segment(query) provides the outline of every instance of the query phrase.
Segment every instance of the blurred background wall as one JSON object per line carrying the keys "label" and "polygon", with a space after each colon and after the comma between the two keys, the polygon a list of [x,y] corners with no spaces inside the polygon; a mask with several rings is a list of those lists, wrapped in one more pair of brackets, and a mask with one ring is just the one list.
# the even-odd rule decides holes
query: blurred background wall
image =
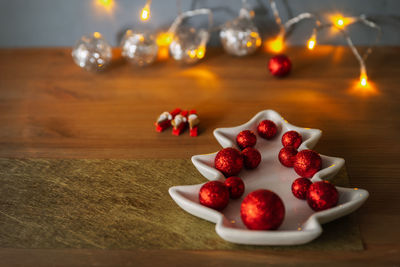
{"label": "blurred background wall", "polygon": [[[139,14],[145,3],[145,0],[107,0],[112,3],[106,8],[100,4],[101,0],[0,0],[0,47],[55,46],[72,46],[82,35],[98,31],[114,46],[118,44],[122,34],[127,28],[138,29],[145,28],[155,30],[167,29],[178,13],[177,2],[173,0],[153,0],[151,7],[151,20],[145,23],[139,21]],[[339,13],[348,16],[366,14],[379,23],[383,30],[383,34],[380,45],[400,45],[400,0],[276,0],[284,22],[290,17],[305,11],[319,14],[321,20],[328,20],[330,15]],[[215,25],[218,25],[236,17],[241,6],[241,0],[181,0],[181,7],[183,11],[195,8],[207,7],[213,9]],[[255,10],[255,21],[264,37],[270,37],[277,33],[277,28],[274,22],[268,0],[248,0],[248,5]],[[360,25],[353,25],[348,28],[354,41],[357,45],[367,45],[374,41],[375,36],[372,30]],[[287,43],[297,45],[304,45],[311,32],[312,22],[305,22],[295,28]],[[318,42],[322,44],[344,44],[343,38],[339,35],[334,35],[325,32],[318,37]],[[214,32],[211,41],[211,45],[219,45],[218,32]]]}

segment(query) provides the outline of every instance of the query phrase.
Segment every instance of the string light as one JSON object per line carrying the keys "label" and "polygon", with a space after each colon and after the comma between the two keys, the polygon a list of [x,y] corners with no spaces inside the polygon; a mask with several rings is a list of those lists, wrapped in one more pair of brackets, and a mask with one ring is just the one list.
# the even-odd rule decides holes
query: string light
{"label": "string light", "polygon": [[313,50],[316,44],[316,34],[314,33],[308,41],[307,46],[309,50]]}
{"label": "string light", "polygon": [[[351,38],[344,28],[351,24],[359,22],[367,26],[376,30],[378,34],[375,40],[375,44],[379,41],[381,34],[381,29],[377,24],[370,20],[365,15],[361,15],[358,17],[344,17],[341,15],[335,15],[331,16],[331,23],[322,24],[316,15],[306,12],[298,15],[290,19],[286,22],[282,23],[276,4],[274,0],[270,0],[270,5],[274,15],[276,22],[280,28],[280,32],[277,38],[272,42],[269,45],[270,50],[274,52],[280,52],[284,45],[283,41],[289,29],[296,24],[306,19],[312,19],[315,21],[315,25],[313,29],[313,33],[307,44],[307,49],[313,50],[316,44],[317,32],[322,29],[330,27],[333,27],[339,30],[345,38],[345,39],[353,54],[359,62],[360,68],[360,78],[359,85],[366,88],[368,84],[368,81],[366,67],[366,63],[367,58],[372,51],[372,45],[367,49],[363,55],[360,55],[359,51],[354,45]],[[282,44],[278,43],[282,40]]]}
{"label": "string light", "polygon": [[[210,32],[213,24],[213,18],[211,10],[202,8],[203,9],[198,9],[184,12],[178,15],[177,17],[171,25],[167,33],[170,34],[172,40],[169,47],[171,56],[176,60],[182,62],[191,64],[196,62],[204,57],[206,52],[206,45],[208,41],[210,36]],[[180,26],[185,19],[199,15],[208,15],[208,29],[199,29],[189,28],[191,29],[180,28]],[[180,36],[181,35],[187,36],[181,40]]]}
{"label": "string light", "polygon": [[150,17],[150,10],[151,0],[148,0],[143,8],[141,12],[140,19],[143,21],[147,21]]}
{"label": "string light", "polygon": [[344,19],[342,16],[338,15],[339,16],[335,16],[333,17],[333,21],[336,26],[336,27],[340,28],[344,28],[345,24]]}
{"label": "string light", "polygon": [[368,78],[366,72],[364,71],[362,71],[360,75],[360,84],[362,87],[366,87],[367,85]]}
{"label": "string light", "polygon": [[279,36],[272,40],[270,40],[267,44],[267,46],[270,51],[274,53],[279,53],[283,51],[284,47],[284,39],[282,35],[277,35]]}
{"label": "string light", "polygon": [[95,0],[96,5],[104,10],[108,12],[111,12],[113,9],[115,4],[114,0]]}

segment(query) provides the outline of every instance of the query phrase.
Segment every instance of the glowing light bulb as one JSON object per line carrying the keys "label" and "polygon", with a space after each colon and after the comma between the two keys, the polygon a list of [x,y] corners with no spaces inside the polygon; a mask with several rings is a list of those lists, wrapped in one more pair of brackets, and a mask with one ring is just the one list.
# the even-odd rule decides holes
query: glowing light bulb
{"label": "glowing light bulb", "polygon": [[360,84],[362,87],[366,87],[367,85],[367,75],[364,73],[363,72],[360,76]]}
{"label": "glowing light bulb", "polygon": [[316,38],[314,36],[310,38],[308,42],[307,46],[309,50],[313,50],[315,46],[316,42]]}
{"label": "glowing light bulb", "polygon": [[101,7],[107,11],[112,11],[112,10],[114,6],[114,0],[98,0],[96,1],[97,5]]}
{"label": "glowing light bulb", "polygon": [[346,25],[346,19],[341,15],[336,15],[332,17],[332,21],[336,27],[340,28],[344,28]]}
{"label": "glowing light bulb", "polygon": [[275,53],[278,53],[282,51],[284,47],[283,36],[279,35],[277,38],[271,41],[269,41],[267,45],[269,50]]}
{"label": "glowing light bulb", "polygon": [[143,8],[141,12],[141,16],[140,17],[142,21],[147,21],[150,17],[150,8],[149,4],[146,4]]}
{"label": "glowing light bulb", "polygon": [[173,34],[168,32],[162,32],[164,33],[160,33],[157,37],[157,41],[156,39],[157,45],[162,46],[167,46],[171,43],[173,38]]}
{"label": "glowing light bulb", "polygon": [[205,48],[204,46],[200,46],[197,50],[197,58],[200,59],[204,57],[205,53]]}

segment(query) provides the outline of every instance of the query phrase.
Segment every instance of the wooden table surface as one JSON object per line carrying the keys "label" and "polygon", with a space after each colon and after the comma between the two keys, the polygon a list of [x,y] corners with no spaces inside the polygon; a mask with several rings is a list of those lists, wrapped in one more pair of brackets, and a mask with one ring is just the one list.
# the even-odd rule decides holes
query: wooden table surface
{"label": "wooden table surface", "polygon": [[[213,128],[234,126],[245,122],[260,110],[274,109],[295,125],[321,129],[324,134],[316,148],[320,153],[345,158],[352,185],[367,189],[371,197],[356,214],[366,250],[361,252],[343,251],[320,252],[299,250],[294,252],[183,251],[167,250],[154,251],[98,250],[39,250],[0,248],[1,264],[10,265],[120,265],[153,266],[171,264],[186,266],[190,264],[216,266],[222,264],[229,266],[261,265],[265,263],[286,264],[322,264],[336,266],[342,264],[400,265],[400,170],[399,166],[400,136],[400,47],[382,47],[374,51],[368,62],[370,85],[367,89],[356,88],[359,66],[347,47],[318,46],[313,53],[301,47],[289,48],[287,52],[294,65],[291,75],[284,79],[275,79],[267,73],[266,64],[270,55],[263,53],[244,58],[230,57],[218,49],[211,50],[203,61],[194,66],[184,67],[170,60],[145,68],[137,68],[123,62],[116,49],[113,64],[104,73],[91,73],[83,71],[72,62],[69,49],[58,48],[34,49],[0,49],[0,157],[23,158],[37,157],[54,158],[188,158],[192,155],[217,151],[219,147],[212,134]],[[197,109],[201,120],[201,135],[197,138],[190,138],[187,134],[177,138],[169,133],[155,133],[153,123],[160,112],[176,108]]]}

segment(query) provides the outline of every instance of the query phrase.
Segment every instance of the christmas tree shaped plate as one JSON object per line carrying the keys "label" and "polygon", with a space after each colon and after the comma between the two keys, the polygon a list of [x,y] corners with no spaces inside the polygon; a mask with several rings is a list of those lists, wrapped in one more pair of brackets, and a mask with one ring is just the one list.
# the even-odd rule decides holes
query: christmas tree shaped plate
{"label": "christmas tree shaped plate", "polygon": [[[282,147],[281,138],[284,133],[293,129],[302,135],[303,141],[298,150],[311,149],[316,145],[321,135],[321,131],[316,129],[302,128],[290,124],[276,112],[272,110],[266,110],[256,114],[249,122],[236,127],[215,129],[214,135],[222,147],[233,147],[237,148],[236,139],[237,134],[244,130],[250,130],[256,133],[258,124],[263,120],[272,120],[278,126],[278,133],[273,139],[267,140],[257,136],[257,143],[254,147],[259,150],[262,156],[262,161],[256,169],[250,170],[243,169],[239,174],[245,184],[245,191],[242,197],[235,200],[231,199],[227,207],[220,212],[199,204],[199,190],[203,184],[170,187],[169,192],[174,201],[183,209],[193,215],[216,224],[216,232],[223,239],[233,243],[259,245],[293,245],[307,243],[318,237],[322,232],[321,224],[329,222],[353,212],[365,202],[369,194],[364,189],[336,187],[339,193],[339,201],[337,206],[323,211],[315,212],[308,206],[307,201],[295,198],[291,191],[292,182],[299,177],[292,168],[288,168],[281,165],[278,159],[278,153]],[[284,202],[285,208],[285,217],[281,226],[276,230],[263,231],[247,229],[240,218],[240,205],[246,195],[257,189],[268,189],[278,194]],[[208,180],[225,180],[225,176],[214,167],[214,160],[216,153],[192,156],[192,162],[201,174]],[[344,165],[344,159],[340,158],[321,155],[322,161],[322,168],[313,176],[312,181],[328,180],[333,178]]]}

